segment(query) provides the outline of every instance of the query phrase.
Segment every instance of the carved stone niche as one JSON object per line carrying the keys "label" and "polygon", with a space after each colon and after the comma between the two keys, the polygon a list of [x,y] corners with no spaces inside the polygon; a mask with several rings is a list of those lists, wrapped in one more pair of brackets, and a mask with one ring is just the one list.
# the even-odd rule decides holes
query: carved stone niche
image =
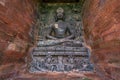
{"label": "carved stone niche", "polygon": [[[52,36],[50,33],[49,36],[51,39],[46,38],[46,35],[43,35],[43,39],[42,40],[38,40],[37,46],[34,48],[30,55],[31,59],[29,66],[29,72],[33,73],[36,72],[40,72],[55,71],[59,72],[64,71],[92,71],[93,69],[93,64],[90,63],[90,50],[84,45],[83,30],[81,23],[81,20],[78,20],[77,16],[73,22],[74,22],[73,24],[69,21],[67,22],[63,20],[63,16],[64,10],[62,8],[58,8],[57,11],[58,14],[56,22],[52,23],[53,26],[46,32],[52,32],[52,30],[56,32],[53,33],[58,35]],[[64,32],[66,31],[70,32],[68,36],[63,36],[68,32]],[[44,34],[45,30],[41,30],[42,34]],[[74,38],[70,38],[72,36],[74,36]],[[69,36],[70,36],[69,38],[65,38]],[[58,20],[61,19],[60,21]],[[65,30],[68,29],[70,30]],[[47,34],[49,33],[45,33]],[[75,27],[72,27],[73,26]]]}

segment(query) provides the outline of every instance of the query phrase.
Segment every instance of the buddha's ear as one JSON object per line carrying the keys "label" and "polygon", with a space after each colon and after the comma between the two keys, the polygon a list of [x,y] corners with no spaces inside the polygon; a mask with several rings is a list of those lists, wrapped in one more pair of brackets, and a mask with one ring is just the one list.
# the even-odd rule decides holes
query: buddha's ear
{"label": "buddha's ear", "polygon": [[57,18],[55,14],[54,19],[56,23],[57,19]]}
{"label": "buddha's ear", "polygon": [[54,20],[55,18],[55,22],[57,22],[58,18],[57,20],[57,13],[55,13]]}
{"label": "buddha's ear", "polygon": [[65,17],[65,13],[63,13],[63,19],[65,22],[66,15]]}

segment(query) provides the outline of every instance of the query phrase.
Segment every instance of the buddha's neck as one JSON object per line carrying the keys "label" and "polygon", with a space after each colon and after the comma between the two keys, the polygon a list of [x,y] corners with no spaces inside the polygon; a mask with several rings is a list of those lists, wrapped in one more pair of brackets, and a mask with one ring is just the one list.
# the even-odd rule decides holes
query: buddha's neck
{"label": "buddha's neck", "polygon": [[63,22],[63,20],[58,20],[58,22]]}

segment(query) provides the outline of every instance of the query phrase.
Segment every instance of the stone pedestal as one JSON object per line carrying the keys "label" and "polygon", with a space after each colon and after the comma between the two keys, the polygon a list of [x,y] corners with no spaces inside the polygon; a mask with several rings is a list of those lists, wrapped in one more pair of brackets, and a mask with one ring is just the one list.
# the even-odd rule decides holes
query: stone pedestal
{"label": "stone pedestal", "polygon": [[52,47],[36,47],[33,51],[31,55],[32,57],[32,61],[30,67],[30,72],[38,72],[53,71],[59,71],[57,72],[64,71],[75,71],[73,70],[80,71],[91,71],[93,70],[93,66],[90,62],[89,58],[90,56],[89,49],[84,47],[72,47],[54,46]]}

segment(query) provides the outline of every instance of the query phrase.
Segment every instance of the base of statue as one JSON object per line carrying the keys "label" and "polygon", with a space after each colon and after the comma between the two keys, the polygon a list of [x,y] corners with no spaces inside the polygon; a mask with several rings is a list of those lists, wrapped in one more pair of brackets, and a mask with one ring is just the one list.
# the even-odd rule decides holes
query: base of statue
{"label": "base of statue", "polygon": [[36,47],[33,51],[31,55],[32,57],[32,62],[31,60],[29,71],[33,73],[35,72],[39,72],[54,71],[60,72],[63,71],[75,71],[73,70],[80,71],[92,71],[93,69],[93,65],[91,64],[89,59],[90,55],[89,49],[84,47],[76,47],[60,46],[53,46],[51,47]]}

